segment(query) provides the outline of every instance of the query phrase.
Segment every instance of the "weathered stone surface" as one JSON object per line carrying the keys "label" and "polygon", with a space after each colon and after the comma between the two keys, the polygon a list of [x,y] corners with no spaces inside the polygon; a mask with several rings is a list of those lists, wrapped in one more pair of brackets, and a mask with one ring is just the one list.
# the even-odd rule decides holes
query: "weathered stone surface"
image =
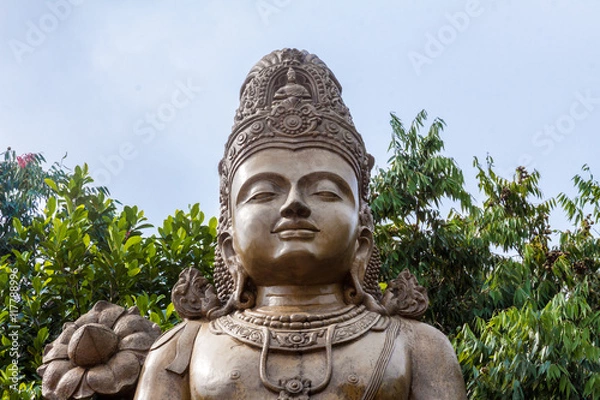
{"label": "weathered stone surface", "polygon": [[415,320],[427,309],[427,294],[407,270],[390,283],[389,289],[382,297],[377,280],[380,263],[372,241],[373,222],[367,202],[370,171],[373,163],[341,97],[341,85],[319,57],[294,49],[286,49],[268,54],[253,67],[242,87],[239,106],[219,169],[221,210],[215,268],[215,285],[219,302],[215,302],[209,283],[184,272],[174,292],[174,302],[188,321],[159,340],[149,354],[137,390],[136,399],[326,399],[465,399],[464,385],[456,357],[446,337],[434,328]]}
{"label": "weathered stone surface", "polygon": [[43,378],[42,393],[45,398],[54,400],[77,399],[87,399],[94,395],[109,395],[126,394],[134,388],[140,374],[141,367],[151,346],[161,333],[157,325],[140,316],[137,307],[127,309],[104,301],[100,301],[88,312],[74,322],[66,323],[60,336],[45,348],[42,365],[37,372]]}

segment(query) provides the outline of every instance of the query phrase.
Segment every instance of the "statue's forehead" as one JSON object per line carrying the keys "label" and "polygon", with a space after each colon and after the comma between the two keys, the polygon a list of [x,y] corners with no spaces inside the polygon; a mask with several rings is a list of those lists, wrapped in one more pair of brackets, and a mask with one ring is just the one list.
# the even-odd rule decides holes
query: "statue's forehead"
{"label": "statue's forehead", "polygon": [[332,151],[320,148],[306,148],[297,150],[274,148],[270,148],[251,155],[240,164],[234,175],[231,186],[232,192],[236,193],[244,183],[257,175],[266,174],[275,174],[280,175],[292,181],[296,181],[305,176],[319,172],[337,175],[346,182],[355,193],[358,191],[358,180],[354,169],[344,158]]}

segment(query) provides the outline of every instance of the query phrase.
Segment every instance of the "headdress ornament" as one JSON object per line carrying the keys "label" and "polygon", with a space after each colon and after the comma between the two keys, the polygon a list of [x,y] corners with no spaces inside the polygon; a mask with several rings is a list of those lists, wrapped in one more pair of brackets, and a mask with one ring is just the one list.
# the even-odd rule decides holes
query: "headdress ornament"
{"label": "headdress ornament", "polygon": [[341,97],[341,86],[332,72],[317,56],[295,49],[284,49],[275,51],[262,58],[250,71],[240,91],[240,105],[236,113],[233,127],[225,148],[225,154],[220,166],[220,173],[223,180],[230,181],[237,168],[244,159],[260,150],[273,147],[295,149],[310,147],[321,147],[338,153],[353,167],[361,183],[361,196],[366,200],[370,170],[373,164],[373,157],[366,153],[364,142],[354,126],[351,116]]}

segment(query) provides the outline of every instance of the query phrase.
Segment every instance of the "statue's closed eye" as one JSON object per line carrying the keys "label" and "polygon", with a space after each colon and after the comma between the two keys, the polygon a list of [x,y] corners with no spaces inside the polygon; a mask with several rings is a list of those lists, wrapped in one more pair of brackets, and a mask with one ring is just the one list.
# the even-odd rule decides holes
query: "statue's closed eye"
{"label": "statue's closed eye", "polygon": [[311,185],[310,186],[310,194],[313,196],[317,196],[321,199],[327,201],[332,201],[341,200],[343,197],[343,193],[337,184],[328,179],[320,179]]}
{"label": "statue's closed eye", "polygon": [[313,193],[314,196],[318,196],[325,200],[332,201],[341,199],[341,198],[336,192],[323,190]]}
{"label": "statue's closed eye", "polygon": [[268,191],[263,191],[250,195],[246,202],[265,202],[271,200],[277,196],[277,193]]}

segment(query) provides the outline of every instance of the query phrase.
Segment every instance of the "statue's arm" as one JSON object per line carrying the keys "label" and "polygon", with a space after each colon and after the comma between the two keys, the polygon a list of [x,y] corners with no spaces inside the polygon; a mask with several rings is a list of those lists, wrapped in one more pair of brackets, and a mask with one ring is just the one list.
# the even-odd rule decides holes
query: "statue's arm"
{"label": "statue's arm", "polygon": [[175,327],[172,332],[167,332],[163,337],[159,338],[149,353],[144,363],[143,369],[138,384],[134,399],[139,400],[162,400],[166,399],[181,400],[190,400],[190,394],[189,375],[186,365],[184,371],[173,372],[173,368],[174,362],[179,352],[181,354],[181,346],[179,343],[185,335],[186,328],[190,328],[184,324],[181,326]]}
{"label": "statue's arm", "polygon": [[405,327],[410,331],[411,341],[411,368],[412,372],[410,400],[466,400],[464,380],[455,352],[448,339],[442,332],[427,324],[412,320],[405,320]]}

